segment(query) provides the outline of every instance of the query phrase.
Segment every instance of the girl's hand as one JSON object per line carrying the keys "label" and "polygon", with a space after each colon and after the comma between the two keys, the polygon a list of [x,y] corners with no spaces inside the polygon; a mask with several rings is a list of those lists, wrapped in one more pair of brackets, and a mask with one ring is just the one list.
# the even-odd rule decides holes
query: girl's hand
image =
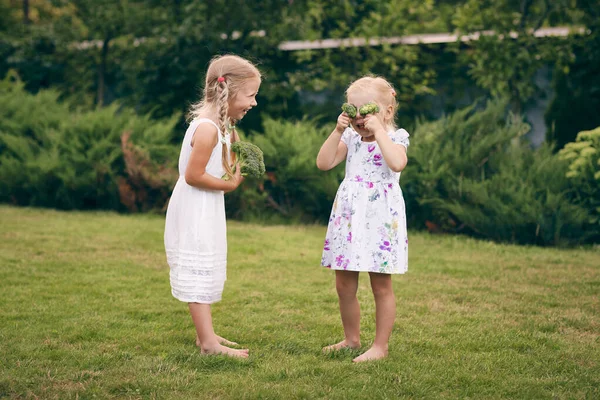
{"label": "girl's hand", "polygon": [[228,181],[230,183],[230,187],[224,192],[230,192],[238,188],[239,185],[243,182],[244,178],[241,174],[241,167],[238,165],[234,173],[232,178]]}
{"label": "girl's hand", "polygon": [[350,125],[350,117],[344,112],[342,112],[339,116],[337,122],[336,129],[334,130],[339,133],[343,133],[346,128]]}
{"label": "girl's hand", "polygon": [[375,136],[377,136],[383,133],[385,134],[386,133],[385,129],[380,120],[378,117],[372,114],[370,114],[364,117],[364,127]]}

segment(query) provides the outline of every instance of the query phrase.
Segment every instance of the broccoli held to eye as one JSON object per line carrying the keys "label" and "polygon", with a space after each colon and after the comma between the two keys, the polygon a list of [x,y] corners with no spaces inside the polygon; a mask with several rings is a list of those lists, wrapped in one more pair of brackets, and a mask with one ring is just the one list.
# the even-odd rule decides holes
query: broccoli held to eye
{"label": "broccoli held to eye", "polygon": [[365,116],[369,114],[377,114],[380,110],[379,106],[374,102],[369,102],[358,109],[353,105],[348,103],[344,103],[341,108],[343,112],[344,112],[351,118],[356,118],[358,112],[361,116]]}
{"label": "broccoli held to eye", "polygon": [[[249,142],[243,141],[238,141],[231,144],[231,151],[235,153],[237,157],[236,166],[235,164],[234,169],[238,166],[241,168],[241,174],[248,177],[259,178],[264,175],[265,171],[264,156],[262,150],[257,146]],[[223,178],[227,181],[227,175]]]}
{"label": "broccoli held to eye", "polygon": [[375,103],[371,102],[364,105],[359,108],[359,112],[361,116],[365,116],[369,114],[375,114],[379,112],[380,110],[379,106]]}
{"label": "broccoli held to eye", "polygon": [[355,118],[357,113],[357,110],[355,106],[351,104],[347,103],[344,103],[341,108],[343,112],[344,112],[351,118]]}

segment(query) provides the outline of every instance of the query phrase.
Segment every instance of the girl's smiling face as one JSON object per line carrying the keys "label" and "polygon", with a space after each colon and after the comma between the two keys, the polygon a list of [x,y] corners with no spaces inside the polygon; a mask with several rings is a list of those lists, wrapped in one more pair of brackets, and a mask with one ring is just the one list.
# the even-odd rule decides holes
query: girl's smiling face
{"label": "girl's smiling face", "polygon": [[261,82],[260,78],[256,77],[248,80],[242,85],[236,95],[231,97],[229,100],[228,116],[235,121],[238,121],[242,119],[250,109],[257,105],[256,98]]}

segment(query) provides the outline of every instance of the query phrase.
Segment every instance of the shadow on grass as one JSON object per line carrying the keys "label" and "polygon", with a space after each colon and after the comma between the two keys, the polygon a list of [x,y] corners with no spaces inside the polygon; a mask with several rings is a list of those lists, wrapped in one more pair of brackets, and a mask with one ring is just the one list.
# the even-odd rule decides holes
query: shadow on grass
{"label": "shadow on grass", "polygon": [[351,360],[357,357],[365,351],[367,350],[361,347],[360,349],[342,348],[342,349],[324,352],[320,349],[319,354],[326,359],[333,360],[344,360],[349,359]]}
{"label": "shadow on grass", "polygon": [[216,371],[233,371],[241,369],[246,369],[254,364],[253,360],[251,358],[247,359],[232,357],[224,355],[205,355],[201,354],[199,349],[190,350],[188,349],[182,349],[168,355],[164,361],[175,364],[186,369],[196,370],[199,372],[208,372],[213,373]]}

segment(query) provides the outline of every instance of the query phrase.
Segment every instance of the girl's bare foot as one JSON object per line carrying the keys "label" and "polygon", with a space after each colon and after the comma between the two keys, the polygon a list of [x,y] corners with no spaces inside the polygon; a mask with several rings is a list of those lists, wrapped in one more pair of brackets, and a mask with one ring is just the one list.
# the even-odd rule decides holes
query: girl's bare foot
{"label": "girl's bare foot", "polygon": [[201,349],[201,354],[212,355],[223,355],[240,358],[248,358],[249,354],[249,349],[234,349],[224,346],[218,343],[215,347],[209,348]]}
{"label": "girl's bare foot", "polygon": [[371,348],[361,355],[352,360],[357,363],[361,362],[370,361],[381,359],[387,357],[388,353],[387,349],[382,348],[373,346]]}
{"label": "girl's bare foot", "polygon": [[[230,341],[224,338],[217,335],[216,336],[218,343],[223,345],[230,346],[234,346],[238,345],[238,343]],[[198,337],[196,337],[196,346],[198,347],[202,346]]]}
{"label": "girl's bare foot", "polygon": [[339,343],[327,346],[322,349],[324,353],[328,353],[332,351],[335,351],[346,348],[352,349],[356,349],[360,348],[360,342],[351,342],[345,339]]}

